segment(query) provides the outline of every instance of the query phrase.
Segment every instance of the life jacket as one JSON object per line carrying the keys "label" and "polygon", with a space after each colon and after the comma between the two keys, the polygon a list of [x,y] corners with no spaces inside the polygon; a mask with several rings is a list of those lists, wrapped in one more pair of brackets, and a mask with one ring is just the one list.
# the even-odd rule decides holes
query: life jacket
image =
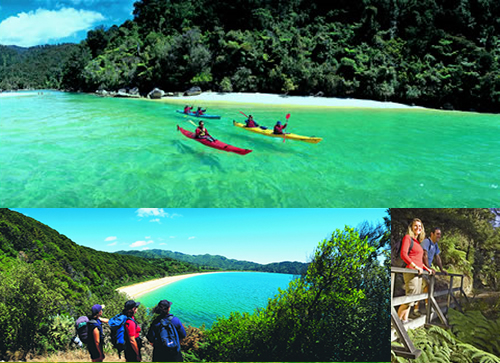
{"label": "life jacket", "polygon": [[257,127],[257,126],[254,120],[253,119],[251,120],[247,120],[247,127]]}
{"label": "life jacket", "polygon": [[201,130],[199,126],[196,130],[196,137],[200,137],[207,136],[208,134],[208,133],[206,129],[207,128],[202,128]]}
{"label": "life jacket", "polygon": [[283,134],[283,130],[286,126],[286,124],[284,125],[275,125],[274,127],[274,131],[272,131],[276,134]]}

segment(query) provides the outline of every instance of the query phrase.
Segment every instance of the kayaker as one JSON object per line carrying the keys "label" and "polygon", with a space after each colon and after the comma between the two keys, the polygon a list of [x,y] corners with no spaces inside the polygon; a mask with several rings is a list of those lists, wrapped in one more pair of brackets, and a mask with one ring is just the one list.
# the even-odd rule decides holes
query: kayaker
{"label": "kayaker", "polygon": [[248,119],[246,121],[245,119],[246,127],[252,128],[255,127],[259,127],[259,126],[254,120],[252,115],[249,115]]}
{"label": "kayaker", "polygon": [[187,114],[189,114],[193,108],[193,106],[189,107],[187,104],[184,109],[184,113]]}
{"label": "kayaker", "polygon": [[287,127],[287,123],[284,124],[286,125],[282,125],[280,121],[277,121],[276,125],[274,127],[273,133],[276,134],[284,134],[284,132],[283,130]]}
{"label": "kayaker", "polygon": [[208,132],[206,128],[204,126],[204,122],[202,121],[200,121],[198,126],[195,131],[195,138],[200,139],[206,139],[211,142],[217,141],[208,133]]}
{"label": "kayaker", "polygon": [[197,111],[196,112],[196,116],[200,116],[204,114],[205,111],[206,113],[206,109],[201,109],[201,107],[198,107]]}

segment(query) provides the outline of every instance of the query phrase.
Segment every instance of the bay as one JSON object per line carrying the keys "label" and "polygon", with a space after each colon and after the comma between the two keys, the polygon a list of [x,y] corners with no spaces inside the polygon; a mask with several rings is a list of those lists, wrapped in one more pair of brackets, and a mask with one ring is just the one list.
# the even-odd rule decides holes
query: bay
{"label": "bay", "polygon": [[149,309],[157,305],[159,301],[165,299],[172,302],[171,313],[178,317],[185,326],[190,325],[199,328],[203,323],[208,329],[218,317],[228,317],[231,312],[246,312],[251,313],[260,308],[266,308],[268,299],[278,294],[278,288],[285,290],[294,276],[287,274],[248,272],[227,272],[194,276],[170,284],[153,291],[136,299]]}
{"label": "bay", "polygon": [[[148,205],[166,205],[174,207],[285,207],[490,207],[500,201],[500,115],[414,109],[385,109],[317,107],[208,102],[200,105],[208,108],[207,113],[222,115],[221,120],[205,120],[206,127],[217,139],[239,147],[253,149],[252,153],[242,156],[209,148],[186,138],[177,131],[177,125],[194,131],[187,118],[174,111],[183,107],[185,101],[161,102],[137,99],[102,98],[90,95],[46,91],[42,96],[0,98],[0,206],[5,207],[134,207]],[[270,126],[290,113],[288,131],[303,135],[324,137],[317,145],[262,136],[234,127],[231,121],[244,119],[239,111],[253,115],[258,122]]]}

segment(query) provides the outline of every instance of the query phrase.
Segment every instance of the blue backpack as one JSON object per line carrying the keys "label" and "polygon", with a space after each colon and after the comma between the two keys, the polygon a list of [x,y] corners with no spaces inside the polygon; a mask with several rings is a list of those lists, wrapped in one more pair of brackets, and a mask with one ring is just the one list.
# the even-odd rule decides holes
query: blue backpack
{"label": "blue backpack", "polygon": [[125,331],[125,322],[130,319],[125,315],[120,313],[111,318],[108,323],[111,330],[111,340],[113,345],[118,351],[119,356],[121,360],[121,353],[125,348],[125,337],[124,339]]}
{"label": "blue backpack", "polygon": [[180,346],[179,337],[177,331],[175,327],[172,323],[173,316],[168,316],[170,317],[165,318],[160,321],[159,328],[159,339],[161,343],[161,347],[166,351],[171,352],[180,351]]}

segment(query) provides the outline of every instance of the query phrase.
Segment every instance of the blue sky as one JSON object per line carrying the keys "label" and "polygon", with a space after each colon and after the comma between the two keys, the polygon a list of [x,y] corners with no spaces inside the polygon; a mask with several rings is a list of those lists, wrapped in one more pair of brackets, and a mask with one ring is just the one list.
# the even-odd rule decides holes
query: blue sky
{"label": "blue sky", "polygon": [[121,25],[126,19],[133,19],[133,5],[136,0],[0,0],[0,45],[14,45],[26,47],[46,44],[77,43],[86,38],[87,31],[101,25],[108,27],[114,25]]}
{"label": "blue sky", "polygon": [[79,244],[99,250],[110,252],[122,250],[164,249],[190,254],[216,254],[235,259],[264,263],[287,261],[308,261],[319,242],[329,237],[334,230],[348,225],[354,227],[365,220],[372,223],[381,222],[386,214],[385,209],[201,209],[169,209],[165,208],[135,209],[36,209],[13,209],[45,224]]}

